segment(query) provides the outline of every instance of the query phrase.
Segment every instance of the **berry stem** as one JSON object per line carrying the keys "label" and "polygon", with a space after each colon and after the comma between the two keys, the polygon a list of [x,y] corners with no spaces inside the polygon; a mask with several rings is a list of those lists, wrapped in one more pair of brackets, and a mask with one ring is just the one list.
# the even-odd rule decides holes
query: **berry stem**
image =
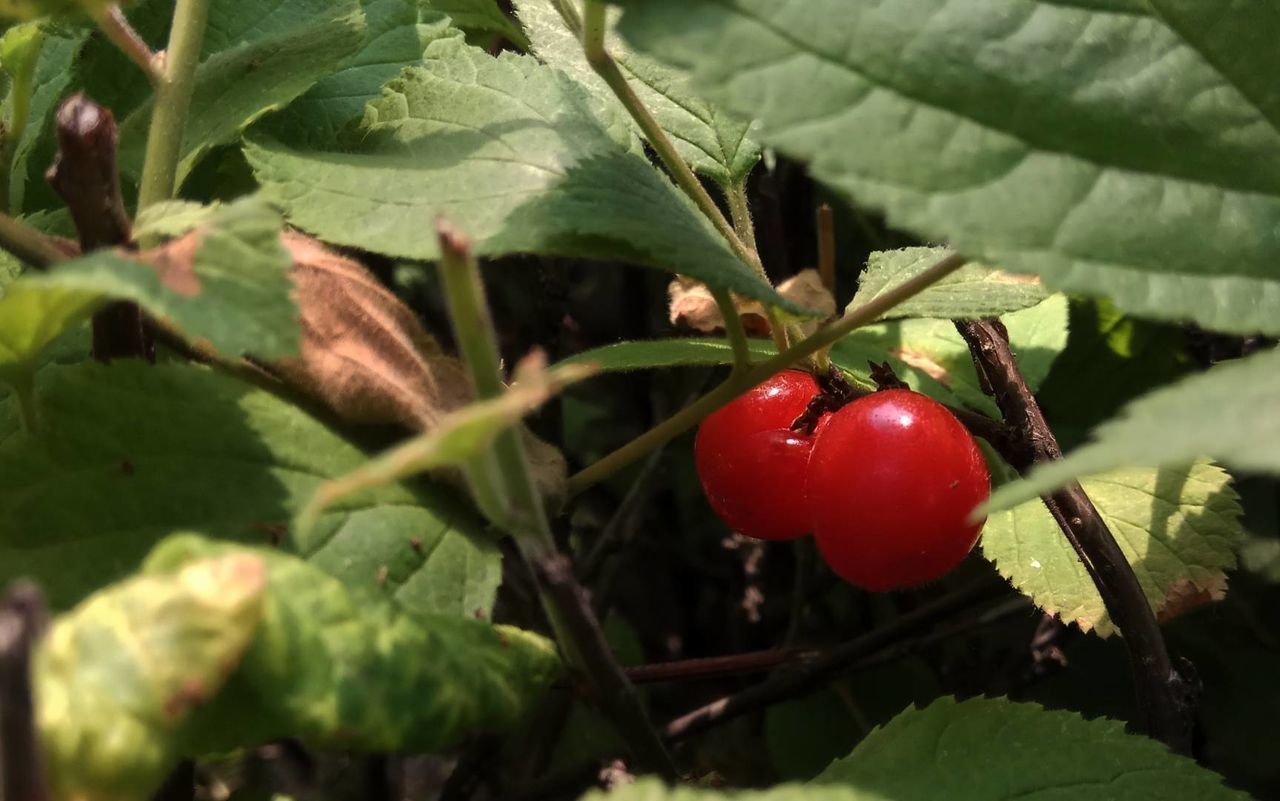
{"label": "berry stem", "polygon": [[731,373],[728,379],[676,414],[569,478],[566,488],[569,498],[597,483],[695,426],[708,415],[780,371],[795,364],[842,338],[854,330],[875,321],[890,309],[959,269],[967,260],[958,254],[951,253],[917,275],[852,310],[840,319],[773,357],[737,374]]}
{"label": "berry stem", "polygon": [[[1101,515],[1077,481],[1042,499],[1092,578],[1112,619],[1120,630],[1129,653],[1139,704],[1149,734],[1177,752],[1189,754],[1191,726],[1186,690],[1178,673],[1174,670],[1157,621],[1132,568]],[[986,378],[984,384],[999,406],[1008,425],[1019,435],[1017,445],[1001,453],[1023,475],[1033,466],[1062,458],[1062,452],[1012,354],[1006,333],[999,321],[956,321],[955,326],[969,345],[978,372]]]}
{"label": "berry stem", "polygon": [[733,372],[738,373],[743,372],[749,368],[751,363],[750,348],[746,332],[737,308],[728,290],[707,285],[724,319],[726,334],[733,350]]}

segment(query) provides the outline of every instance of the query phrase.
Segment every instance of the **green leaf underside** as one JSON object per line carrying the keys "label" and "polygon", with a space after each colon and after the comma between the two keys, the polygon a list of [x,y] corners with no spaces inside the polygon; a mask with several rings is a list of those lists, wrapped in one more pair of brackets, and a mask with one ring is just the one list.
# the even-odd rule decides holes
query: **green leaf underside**
{"label": "green leaf underside", "polygon": [[180,757],[227,751],[291,736],[322,747],[380,751],[432,751],[447,747],[473,732],[504,730],[518,721],[559,671],[551,643],[521,630],[441,615],[407,616],[385,603],[370,603],[305,561],[270,550],[244,548],[188,535],[165,540],[148,558],[144,575],[104,590],[58,621],[37,654],[36,689],[40,709],[39,725],[53,779],[61,797],[147,799]]}
{"label": "green leaf underside", "polygon": [[265,359],[298,353],[297,310],[291,297],[292,285],[287,276],[291,261],[279,238],[281,223],[278,213],[250,198],[210,213],[204,238],[195,252],[191,267],[166,263],[149,266],[104,249],[58,265],[48,271],[28,273],[8,286],[0,300],[0,372],[29,372],[41,352],[57,338],[79,325],[108,299],[132,299],[156,317],[169,320],[190,338],[204,341],[234,358],[249,351]]}
{"label": "green leaf underside", "polygon": [[[201,63],[196,72],[196,85],[186,129],[178,171],[179,184],[210,148],[234,141],[243,129],[265,113],[283,107],[334,71],[344,60],[357,52],[365,36],[365,21],[355,0],[342,0],[323,13],[279,33],[217,52]],[[146,101],[121,123],[120,169],[137,176],[141,172],[152,103]]]}
{"label": "green leaf underside", "polygon": [[274,396],[200,367],[123,362],[106,367],[92,363],[46,367],[38,373],[35,397],[38,432],[12,434],[0,444],[0,583],[25,575],[39,579],[56,607],[66,607],[93,589],[130,572],[153,543],[173,531],[188,531],[251,543],[281,541],[362,594],[391,596],[412,613],[441,612],[463,616],[488,615],[501,577],[500,554],[473,513],[453,501],[451,493],[426,485],[382,487],[326,511],[306,537],[289,537],[288,523],[321,483],[354,470],[368,457],[307,415]]}
{"label": "green leaf underside", "polygon": [[251,142],[245,152],[266,192],[296,224],[326,240],[399,257],[431,260],[439,257],[438,242],[428,233],[433,219],[445,215],[474,238],[478,255],[522,252],[621,260],[679,273],[799,312],[734,256],[727,245],[674,186],[646,162],[624,122],[562,74],[528,57],[505,53],[495,58],[454,38],[430,43],[424,67],[407,70],[367,110],[363,134],[353,152],[302,152],[267,139]]}
{"label": "green leaf underside", "polygon": [[[968,347],[950,320],[928,319],[911,319],[883,322],[861,328],[835,343],[830,353],[833,362],[858,377],[870,380],[869,362],[888,362],[897,376],[915,390],[951,405],[971,408],[998,419],[999,411],[993,401],[982,391]],[[1062,295],[1055,295],[1030,308],[1004,315],[1001,319],[1009,332],[1011,345],[1025,379],[1034,391],[1046,377],[1052,364],[1067,342],[1068,303]]]}
{"label": "green leaf underside", "polygon": [[[1227,472],[1207,462],[1197,462],[1186,468],[1129,468],[1106,473],[1080,482],[1104,519],[1133,569],[1153,610],[1160,612],[1171,595],[1202,593],[1219,599],[1226,590],[1225,570],[1235,567],[1237,550],[1244,541],[1240,506]],[[1044,610],[1107,637],[1115,631],[1092,579],[1042,502],[1036,498],[989,516],[980,541],[984,553],[1011,583]],[[1013,471],[1002,463],[995,468],[995,475],[1008,479]]]}
{"label": "green leaf underside", "polygon": [[645,779],[607,793],[589,792],[582,801],[832,801],[931,801],[944,798],[956,801],[1002,801],[1021,798],[1030,801],[1151,801],[1168,798],[1193,798],[1208,801],[1247,801],[1248,795],[1223,787],[1220,777],[1146,737],[1126,733],[1121,722],[1104,719],[1086,720],[1074,712],[1048,711],[1037,705],[982,698],[960,702],[944,697],[923,709],[910,708],[864,738],[849,756],[836,760],[810,784],[784,784],[765,791],[736,792],[685,787],[669,789],[657,780]]}
{"label": "green leaf underside", "polygon": [[420,0],[429,8],[446,14],[458,28],[498,33],[522,49],[528,49],[528,39],[517,23],[498,6],[496,0]]}
{"label": "green leaf underside", "polygon": [[[607,39],[607,46],[642,102],[673,141],[682,158],[697,172],[722,184],[741,182],[760,159],[760,146],[747,136],[749,124],[733,118],[698,96],[680,73],[653,60],[629,51],[618,37],[611,34]],[[518,0],[515,4],[518,16],[528,32],[536,55],[545,62],[563,71],[613,107],[620,118],[630,119],[607,85],[587,63],[581,43],[565,25],[550,0]],[[610,21],[617,21],[614,12]]]}
{"label": "green leaf underside", "polygon": [[[714,366],[734,363],[732,348],[727,340],[710,338],[670,338],[664,339],[620,342],[578,353],[562,361],[560,365],[577,364],[596,365],[603,372],[630,371],[685,366]],[[752,358],[761,359],[777,354],[771,340],[748,340]]]}
{"label": "green leaf underside", "polygon": [[[945,320],[995,317],[1036,305],[1051,294],[1038,280],[1024,276],[1013,275],[972,262],[893,308],[886,314],[886,318],[929,318]],[[853,309],[916,276],[949,254],[946,248],[905,248],[899,250],[873,252],[859,280],[859,289],[847,310]]]}
{"label": "green leaf underside", "polygon": [[1270,413],[1280,392],[1280,351],[1269,351],[1224,364],[1148,394],[1126,406],[1118,417],[1099,426],[1093,433],[1091,442],[1070,453],[1064,460],[1034,470],[1027,479],[998,490],[989,501],[988,509],[1006,509],[1062,486],[1078,477],[1130,465],[1179,465],[1206,456],[1236,469],[1280,474],[1280,416]]}
{"label": "green leaf underside", "polygon": [[1124,2],[1048,3],[1030,0],[926,1],[909,5],[825,0],[793,5],[764,0],[627,0],[619,31],[637,49],[691,70],[695,85],[734,112],[760,118],[759,139],[808,164],[813,175],[857,200],[886,210],[891,223],[949,242],[962,253],[1014,271],[1038,273],[1054,288],[1109,296],[1123,311],[1166,319],[1187,319],[1223,331],[1280,333],[1280,89],[1275,80],[1275,49],[1262,44],[1280,39],[1280,14],[1267,3]]}

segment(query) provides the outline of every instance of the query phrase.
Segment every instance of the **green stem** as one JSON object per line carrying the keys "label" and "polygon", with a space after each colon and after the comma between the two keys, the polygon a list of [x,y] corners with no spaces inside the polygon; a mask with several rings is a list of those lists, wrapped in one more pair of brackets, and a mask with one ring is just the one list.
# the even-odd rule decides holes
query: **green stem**
{"label": "green stem", "polygon": [[758,254],[758,249],[750,207],[744,179],[732,183],[725,187],[725,196],[735,231],[745,244]]}
{"label": "green stem", "polygon": [[734,362],[733,369],[734,373],[744,371],[750,367],[751,359],[748,339],[739,313],[728,290],[707,285],[718,306],[725,323],[725,330],[733,351]]}
{"label": "green stem", "polygon": [[693,427],[712,412],[782,370],[834,343],[859,327],[875,321],[892,308],[957,270],[967,262],[963,256],[952,252],[921,273],[848,312],[845,316],[788,349],[740,373],[732,373],[727,380],[673,416],[569,478],[566,491],[572,496],[595,484]]}
{"label": "green stem", "polygon": [[[659,772],[672,781],[679,775],[637,692],[610,650],[598,621],[568,559],[558,552],[540,497],[535,487],[518,429],[512,428],[500,435],[493,447],[492,478],[498,486],[489,498],[500,495],[506,498],[510,533],[537,580],[540,599],[570,671],[586,679],[595,698],[626,740],[639,767]],[[440,271],[459,349],[481,401],[504,393],[497,340],[479,271],[467,240],[442,221],[437,226],[442,252]],[[467,474],[474,478],[480,471],[472,470]]]}
{"label": "green stem", "polygon": [[[711,222],[728,243],[735,254],[758,274],[764,276],[764,270],[756,253],[742,241],[697,177],[681,157],[670,139],[628,83],[617,63],[605,48],[606,16],[605,7],[600,0],[586,0],[584,18],[579,22],[587,62],[606,83],[634,120],[677,184]],[[569,27],[574,29],[574,22],[566,15],[568,4],[562,1],[557,6]]]}
{"label": "green stem", "polygon": [[195,88],[195,76],[200,56],[207,20],[210,0],[177,0],[162,76],[157,84],[139,192],[138,211],[159,202],[170,199],[175,195],[177,169],[181,158],[187,118]]}
{"label": "green stem", "polygon": [[24,262],[36,268],[46,268],[57,262],[65,260],[67,256],[58,248],[48,236],[8,215],[0,213],[0,247],[12,254]]}

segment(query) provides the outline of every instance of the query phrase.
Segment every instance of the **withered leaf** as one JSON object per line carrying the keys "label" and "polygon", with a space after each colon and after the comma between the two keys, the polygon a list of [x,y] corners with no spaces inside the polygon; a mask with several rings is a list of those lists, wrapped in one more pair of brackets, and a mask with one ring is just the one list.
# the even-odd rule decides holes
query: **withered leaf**
{"label": "withered leaf", "polygon": [[294,232],[285,232],[283,240],[295,263],[290,273],[301,318],[301,356],[273,361],[269,366],[286,382],[327,405],[346,421],[364,424],[396,423],[415,431],[430,430],[441,416],[468,403],[474,398],[465,369],[459,360],[443,352],[412,311],[355,260],[337,254],[310,237]]}
{"label": "withered leaf", "polygon": [[[669,286],[669,319],[673,325],[689,327],[702,332],[712,332],[724,330],[724,319],[717,304],[706,284],[678,275]],[[825,318],[835,313],[836,308],[835,299],[822,283],[819,272],[806,268],[777,286],[779,294],[822,315],[817,318],[806,318],[798,323],[804,335],[812,334]],[[758,301],[734,296],[734,302],[749,336],[767,336],[770,328],[765,307]]]}

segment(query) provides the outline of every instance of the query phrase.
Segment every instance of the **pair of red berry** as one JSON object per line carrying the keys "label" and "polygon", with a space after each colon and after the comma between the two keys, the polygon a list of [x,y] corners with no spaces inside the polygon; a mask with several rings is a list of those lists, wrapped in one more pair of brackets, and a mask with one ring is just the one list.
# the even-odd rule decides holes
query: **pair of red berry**
{"label": "pair of red berry", "polygon": [[990,493],[988,466],[973,438],[945,407],[920,393],[896,388],[866,395],[819,419],[811,436],[790,429],[821,390],[811,373],[791,369],[776,375],[706,418],[696,435],[695,452],[696,467],[710,506],[722,520],[744,535],[767,540],[788,540],[812,532],[824,559],[840,577],[872,592],[917,585],[938,578],[953,569],[973,547],[983,522],[970,522],[969,515]]}

